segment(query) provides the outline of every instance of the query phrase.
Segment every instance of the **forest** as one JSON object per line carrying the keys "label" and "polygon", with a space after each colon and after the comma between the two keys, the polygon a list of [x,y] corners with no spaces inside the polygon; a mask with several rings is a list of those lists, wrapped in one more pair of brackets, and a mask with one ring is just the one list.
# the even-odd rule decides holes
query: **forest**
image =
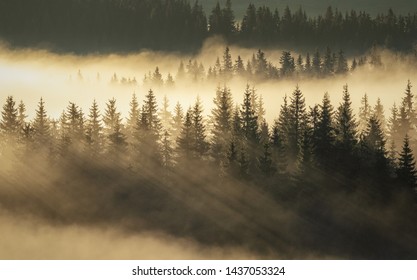
{"label": "forest", "polygon": [[197,1],[171,0],[0,0],[0,170],[0,259],[97,259],[157,258],[272,259],[417,259],[417,173],[415,156],[417,152],[417,97],[413,87],[417,78],[417,11],[397,15],[393,8],[378,14],[357,10],[343,11],[330,6],[320,14],[309,15],[304,8],[280,10],[249,3],[242,17],[236,18],[231,0],[223,1],[207,8]]}
{"label": "forest", "polygon": [[385,13],[380,13],[375,16],[363,11],[340,11],[336,8],[329,7],[319,16],[310,16],[301,8],[291,11],[288,6],[283,10],[272,10],[268,7],[249,4],[242,19],[236,19],[231,1],[227,0],[224,6],[218,3],[206,14],[198,0],[192,4],[184,0],[69,0],[1,0],[0,5],[0,38],[15,47],[31,47],[44,48],[59,52],[73,52],[81,54],[92,53],[131,52],[147,49],[186,52],[196,52],[207,38],[216,35],[224,36],[229,43],[258,48],[284,48],[302,51],[327,48],[342,49],[347,53],[357,54],[365,51],[376,45],[395,50],[410,52],[415,50],[417,31],[417,14],[413,11],[406,15],[396,15],[391,8]]}
{"label": "forest", "polygon": [[248,84],[240,101],[233,100],[229,87],[218,87],[213,98],[214,106],[209,118],[203,114],[204,107],[199,98],[188,109],[177,103],[173,112],[167,110],[170,102],[166,96],[160,109],[153,90],[149,90],[142,103],[134,94],[131,99],[128,120],[121,119],[116,99],[110,99],[102,109],[94,102],[85,114],[77,104],[70,102],[57,120],[48,117],[46,100],[40,99],[33,119],[28,121],[24,101],[17,102],[9,95],[3,105],[1,121],[1,186],[0,206],[16,213],[28,213],[58,224],[111,224],[129,231],[160,230],[179,237],[191,238],[206,245],[241,246],[264,257],[305,258],[309,256],[316,258],[416,258],[416,193],[417,175],[413,150],[416,146],[417,116],[410,80],[406,86],[399,106],[394,105],[391,117],[386,121],[380,99],[374,107],[364,98],[357,118],[353,112],[348,85],[342,88],[339,106],[334,109],[326,92],[321,103],[307,109],[303,93],[297,85],[291,95],[286,97],[272,126],[265,121],[262,96]]}

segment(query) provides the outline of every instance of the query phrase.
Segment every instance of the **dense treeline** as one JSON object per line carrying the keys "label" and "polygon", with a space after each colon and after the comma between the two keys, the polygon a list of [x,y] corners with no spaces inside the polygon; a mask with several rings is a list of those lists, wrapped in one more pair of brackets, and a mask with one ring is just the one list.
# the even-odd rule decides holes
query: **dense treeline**
{"label": "dense treeline", "polygon": [[355,258],[413,258],[417,255],[415,194],[417,174],[412,150],[416,148],[416,117],[414,99],[409,81],[399,109],[394,105],[391,118],[386,122],[380,100],[373,109],[364,95],[357,119],[354,115],[347,84],[343,89],[342,100],[336,109],[331,106],[329,94],[325,94],[321,104],[307,108],[303,94],[298,85],[290,97],[285,97],[278,116],[271,126],[266,122],[262,96],[248,85],[240,102],[233,101],[229,87],[218,88],[214,100],[214,107],[209,118],[205,118],[203,105],[198,98],[193,106],[185,109],[177,102],[173,113],[169,109],[169,102],[166,97],[160,110],[152,89],[147,93],[142,103],[133,95],[127,120],[123,121],[115,99],[110,99],[101,113],[95,100],[86,114],[74,103],[70,103],[57,121],[49,118],[44,100],[40,99],[34,120],[27,121],[24,102],[17,104],[12,96],[8,97],[3,107],[1,121],[1,175],[0,205],[11,210],[45,216],[60,222],[122,223],[131,230],[158,229],[179,236],[187,236],[207,244],[241,245],[256,251],[280,256],[304,258],[311,254]]}
{"label": "dense treeline", "polygon": [[283,11],[273,11],[264,6],[258,7],[250,3],[242,20],[236,20],[230,0],[222,8],[218,3],[207,16],[198,2],[192,4],[184,0],[124,0],[120,1],[108,0],[69,1],[59,0],[1,0],[0,5],[0,37],[15,46],[36,47],[47,47],[58,51],[87,52],[136,51],[143,48],[163,50],[196,51],[207,37],[218,34],[223,36],[230,42],[256,47],[275,46],[292,49],[297,48],[309,49],[330,47],[336,49],[358,52],[368,50],[375,44],[398,50],[407,51],[413,50],[417,33],[417,14],[397,15],[392,11],[372,17],[366,12],[351,11],[345,13],[329,7],[324,14],[316,17],[309,17],[301,8],[295,12],[287,8]]}
{"label": "dense treeline", "polygon": [[[170,87],[174,85],[176,81],[184,81],[200,82],[206,80],[213,82],[228,82],[235,77],[255,82],[269,80],[299,78],[329,78],[337,75],[342,76],[349,73],[353,73],[356,69],[366,65],[376,69],[383,66],[383,61],[379,50],[372,48],[368,55],[361,56],[359,59],[353,58],[350,65],[342,50],[336,53],[327,47],[324,54],[317,50],[311,55],[307,52],[305,56],[300,54],[295,58],[290,51],[283,51],[278,61],[268,60],[267,56],[264,51],[260,50],[252,54],[252,57],[245,62],[239,54],[236,58],[232,57],[229,47],[226,47],[221,58],[217,57],[215,63],[206,68],[203,63],[191,58],[186,64],[181,61],[174,79],[170,72],[164,78],[158,66],[156,66],[155,70],[144,75],[143,84],[150,87],[159,87],[163,85]],[[133,84],[137,83],[136,79],[127,79],[123,77],[120,80],[115,73],[111,79],[111,83]]]}

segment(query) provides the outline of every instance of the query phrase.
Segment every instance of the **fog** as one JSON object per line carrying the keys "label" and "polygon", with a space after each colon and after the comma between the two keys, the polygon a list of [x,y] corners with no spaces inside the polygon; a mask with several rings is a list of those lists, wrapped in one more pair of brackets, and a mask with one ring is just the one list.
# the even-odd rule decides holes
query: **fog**
{"label": "fog", "polygon": [[0,259],[34,259],[38,260],[65,259],[190,259],[253,259],[258,256],[239,248],[207,247],[188,239],[170,237],[163,233],[154,232],[130,234],[119,229],[110,227],[84,226],[71,225],[61,226],[52,225],[35,217],[25,217],[13,216],[3,213],[0,217],[0,223],[2,230],[2,237],[0,243]]}
{"label": "fog", "polygon": [[[166,180],[164,172],[146,167],[135,173],[122,164],[129,154],[118,161],[106,158],[91,167],[91,162],[81,157],[53,164],[29,151],[22,164],[18,155],[1,154],[5,162],[0,172],[0,226],[2,230],[0,245],[0,259],[212,259],[290,258],[376,258],[413,256],[417,245],[413,236],[400,232],[402,227],[406,229],[407,218],[398,214],[409,213],[407,208],[401,208],[403,197],[399,196],[390,208],[356,205],[356,201],[366,201],[373,196],[365,191],[352,192],[347,196],[335,194],[325,186],[317,186],[319,191],[294,189],[292,183],[284,184],[281,190],[267,189],[274,184],[265,179],[266,192],[274,193],[272,197],[265,195],[265,190],[257,187],[257,181],[243,182],[232,179],[224,179],[204,161],[195,166],[191,163]],[[169,72],[175,77],[181,61],[196,60],[206,67],[213,66],[217,57],[222,58],[225,44],[217,38],[207,41],[201,51],[193,57],[144,50],[136,54],[122,55],[92,55],[88,56],[60,55],[43,50],[13,50],[4,45],[0,50],[0,101],[10,95],[26,104],[29,121],[33,119],[40,97],[44,99],[48,116],[57,119],[70,102],[75,102],[86,113],[95,99],[103,113],[106,102],[114,97],[124,118],[128,117],[129,103],[134,92],[141,102],[150,88],[142,83],[144,75],[158,66],[165,80]],[[387,115],[392,104],[400,101],[408,80],[417,81],[417,74],[413,56],[402,56],[380,49],[383,66],[376,68],[366,65],[348,75],[325,78],[292,78],[287,80],[251,81],[236,77],[227,83],[237,104],[241,104],[245,87],[249,83],[264,100],[267,121],[271,123],[277,117],[285,95],[290,95],[298,84],[309,106],[320,103],[325,92],[329,92],[333,105],[337,106],[341,100],[343,85],[348,84],[356,116],[361,97],[367,92],[371,105],[381,98]],[[180,102],[185,109],[193,105],[198,95],[203,103],[205,116],[210,115],[216,88],[225,84],[223,82],[197,81],[175,81],[174,87],[152,87],[160,103],[164,95],[169,98],[171,112],[176,102]],[[240,54],[246,63],[256,50],[229,46],[233,61]],[[282,50],[264,50],[267,58],[278,66]],[[137,84],[110,83],[115,72],[118,78],[136,79]],[[14,166],[14,172],[7,173],[4,166]],[[380,245],[393,240],[384,249]]]}
{"label": "fog", "polygon": [[[26,105],[29,118],[33,118],[37,103],[42,96],[45,101],[48,114],[53,118],[58,118],[69,102],[74,102],[86,112],[95,98],[100,108],[104,108],[105,102],[109,99],[115,97],[123,116],[127,116],[129,101],[134,92],[141,101],[151,86],[143,85],[144,75],[158,66],[164,81],[169,73],[175,78],[180,62],[187,63],[190,59],[203,63],[206,73],[209,66],[213,66],[217,57],[222,58],[225,46],[220,39],[209,39],[201,50],[196,56],[181,56],[170,53],[163,53],[144,51],[129,55],[100,55],[82,56],[53,54],[46,51],[11,50],[6,47],[0,48],[0,99],[4,100],[9,95],[13,95],[16,100],[23,100]],[[329,93],[334,106],[340,103],[343,84],[348,84],[353,104],[357,109],[363,96],[366,92],[372,105],[379,96],[387,110],[395,102],[399,102],[408,79],[412,82],[417,80],[413,57],[402,56],[386,51],[381,51],[383,66],[375,70],[367,65],[346,76],[337,76],[326,79],[309,79],[305,78],[256,82],[235,78],[226,84],[231,88],[235,103],[240,104],[247,83],[255,87],[257,93],[263,96],[266,108],[266,118],[270,122],[277,117],[285,94],[290,95],[298,83],[307,101],[310,106],[320,102],[325,92]],[[206,114],[210,113],[216,88],[225,84],[221,82],[204,81],[196,83],[177,81],[174,88],[152,87],[160,102],[165,94],[169,98],[172,110],[177,100],[186,108],[194,103],[197,96],[202,99]],[[230,50],[233,61],[240,55],[245,63],[257,50],[239,48],[231,45]],[[267,59],[279,67],[279,60],[282,50],[264,50]],[[138,85],[115,85],[110,82],[115,72],[119,79],[136,79]],[[298,55],[293,53],[294,58]]]}

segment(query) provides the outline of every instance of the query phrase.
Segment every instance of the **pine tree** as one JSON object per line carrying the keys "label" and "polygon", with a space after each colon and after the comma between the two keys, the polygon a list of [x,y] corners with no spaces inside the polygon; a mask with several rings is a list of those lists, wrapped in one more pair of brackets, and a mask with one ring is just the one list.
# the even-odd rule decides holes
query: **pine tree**
{"label": "pine tree", "polygon": [[324,56],[323,65],[323,73],[325,76],[332,75],[334,72],[334,62],[333,58],[332,53],[329,47],[327,47],[326,50],[326,52]]}
{"label": "pine tree", "polygon": [[170,135],[168,131],[166,129],[163,134],[161,146],[161,147],[162,167],[169,170],[173,168],[174,164],[174,157],[173,153],[174,153],[170,139]]}
{"label": "pine tree", "polygon": [[272,154],[270,151],[270,147],[268,143],[265,143],[264,146],[263,154],[258,159],[258,163],[260,171],[267,177],[270,177],[274,175],[276,171],[276,168],[274,163],[272,159]]}
{"label": "pine tree", "polygon": [[333,165],[332,158],[334,152],[333,148],[334,148],[335,137],[333,123],[332,124],[333,114],[333,108],[331,105],[328,93],[325,93],[322,103],[320,107],[320,113],[318,122],[317,127],[317,133],[315,136],[314,143],[315,155],[319,165],[327,169]]}
{"label": "pine tree", "polygon": [[18,119],[19,125],[21,129],[25,126],[26,122],[27,115],[26,114],[26,107],[22,100],[21,100],[18,106]]}
{"label": "pine tree", "polygon": [[109,141],[108,142],[107,151],[112,157],[113,161],[120,163],[119,160],[123,155],[125,151],[127,145],[126,138],[125,134],[122,132],[123,128],[121,116],[121,113],[117,111],[116,100],[113,98],[108,101],[103,119],[105,132],[107,137]]}
{"label": "pine tree", "polygon": [[384,111],[384,108],[381,102],[380,98],[378,98],[375,106],[373,112],[378,120],[383,131],[386,132],[386,123]]}
{"label": "pine tree", "polygon": [[231,130],[233,109],[232,110],[233,103],[231,93],[229,88],[225,87],[223,88],[217,88],[216,92],[216,96],[214,102],[215,107],[212,111],[212,119],[213,123],[211,147],[213,157],[214,157],[217,162],[221,160],[225,155],[228,148],[228,144],[231,140],[232,132]]}
{"label": "pine tree", "polygon": [[415,160],[409,143],[410,139],[407,134],[404,139],[402,150],[399,157],[398,162],[397,174],[399,182],[410,189],[415,190],[417,183],[417,171],[415,165]]}
{"label": "pine tree", "polygon": [[140,114],[140,110],[138,101],[135,93],[133,93],[132,98],[130,102],[129,117],[128,117],[126,125],[127,135],[128,142],[131,143],[133,142],[134,135],[136,131],[137,122],[138,122]]}
{"label": "pine tree", "polygon": [[312,71],[315,77],[316,76],[320,76],[321,74],[321,67],[322,63],[319,51],[317,49],[313,56],[312,63]]}
{"label": "pine tree", "polygon": [[41,98],[38,104],[38,107],[36,111],[36,115],[34,121],[33,120],[34,140],[37,148],[44,146],[46,147],[50,142],[50,126],[44,102],[42,98]]}
{"label": "pine tree", "polygon": [[281,77],[287,77],[292,76],[295,71],[295,66],[294,59],[291,55],[291,52],[287,51],[283,51],[281,56],[280,59],[281,68],[280,71]]}
{"label": "pine tree", "polygon": [[2,119],[0,123],[0,128],[3,134],[4,134],[8,137],[11,137],[11,141],[15,140],[18,135],[20,125],[19,124],[18,114],[18,110],[15,105],[15,102],[12,96],[8,96],[2,110]]}
{"label": "pine tree", "polygon": [[258,117],[256,113],[255,109],[253,105],[253,100],[254,90],[250,88],[247,84],[244,94],[244,98],[242,106],[240,111],[242,132],[245,139],[251,143],[255,144],[259,142],[258,123]]}
{"label": "pine tree", "polygon": [[273,152],[273,156],[274,160],[277,164],[277,170],[279,174],[284,174],[286,171],[288,165],[288,161],[285,148],[285,144],[283,140],[283,136],[281,134],[279,126],[280,126],[279,122],[276,120],[272,129],[271,141]]}
{"label": "pine tree", "polygon": [[158,116],[158,110],[156,98],[152,90],[149,90],[148,94],[145,97],[142,108],[140,118],[137,125],[136,140],[136,150],[138,159],[140,158],[139,164],[141,164],[147,168],[155,168],[161,165],[160,142],[161,132],[162,126],[160,120]]}
{"label": "pine tree", "polygon": [[409,125],[408,130],[404,129],[402,137],[404,137],[407,133],[412,139],[416,137],[416,132],[415,127],[417,123],[416,113],[414,109],[414,95],[411,90],[412,86],[410,81],[409,79],[406,87],[405,94],[405,95],[402,100],[402,107],[400,108],[404,108],[405,114],[405,116],[401,117],[402,121],[406,122],[405,121],[404,117],[408,118]]}
{"label": "pine tree", "polygon": [[158,68],[157,66],[152,76],[152,84],[157,87],[161,87],[162,86],[164,82],[162,78],[162,75],[159,70],[159,66]]}
{"label": "pine tree", "polygon": [[260,79],[264,79],[268,78],[268,73],[267,68],[268,70],[268,65],[267,61],[265,57],[265,53],[259,49],[258,50],[256,54],[256,57],[253,63],[252,64],[255,68],[254,70],[256,77]]}
{"label": "pine tree", "polygon": [[231,77],[233,73],[233,62],[230,53],[230,51],[228,45],[225,49],[223,56],[223,60],[222,75],[224,80],[228,81]]}
{"label": "pine tree", "polygon": [[363,133],[367,127],[369,120],[371,116],[371,107],[369,103],[367,94],[365,93],[361,100],[361,105],[359,108],[359,122],[358,129],[360,133]]}
{"label": "pine tree", "polygon": [[198,96],[192,112],[192,117],[194,137],[193,145],[194,143],[193,150],[195,153],[196,157],[201,157],[205,155],[209,149],[209,145],[207,141],[206,140],[206,130],[204,122],[202,113],[203,111],[202,105],[200,100]]}
{"label": "pine tree", "polygon": [[234,70],[235,74],[239,77],[243,77],[245,73],[245,67],[242,59],[240,55],[237,58],[236,62],[235,60]]}
{"label": "pine tree", "polygon": [[103,129],[100,118],[101,118],[99,109],[96,100],[94,100],[92,105],[91,105],[88,117],[86,132],[86,138],[87,150],[89,154],[92,158],[97,158],[102,151],[103,139],[102,131]]}
{"label": "pine tree", "polygon": [[391,109],[391,115],[388,121],[388,134],[390,141],[392,147],[395,152],[397,150],[396,145],[401,142],[400,138],[399,137],[400,124],[399,119],[399,114],[398,109],[395,103]]}
{"label": "pine tree", "polygon": [[178,101],[174,109],[174,115],[172,119],[172,137],[173,139],[177,139],[181,131],[182,125],[183,125],[184,113],[181,105]]}
{"label": "pine tree", "polygon": [[167,77],[165,83],[165,85],[169,88],[173,88],[175,84],[175,82],[172,75],[169,73],[168,72]]}
{"label": "pine tree", "polygon": [[186,159],[191,159],[193,156],[193,151],[192,151],[194,144],[194,130],[192,117],[193,113],[191,108],[189,108],[186,113],[181,131],[176,141],[177,143],[178,154]]}
{"label": "pine tree", "polygon": [[343,96],[342,98],[343,102],[339,106],[336,115],[335,133],[337,146],[339,151],[341,152],[341,156],[338,158],[343,158],[348,155],[352,155],[354,149],[357,143],[357,124],[356,124],[351,105],[350,95],[348,89],[347,83],[343,88]]}
{"label": "pine tree", "polygon": [[348,71],[349,70],[347,61],[342,50],[339,51],[337,66],[336,73],[339,74],[346,74]]}
{"label": "pine tree", "polygon": [[289,160],[293,162],[293,164],[300,152],[300,148],[306,126],[307,117],[305,103],[305,99],[301,91],[297,85],[293,93],[291,98],[291,102],[289,106],[289,112],[288,135],[288,150]]}

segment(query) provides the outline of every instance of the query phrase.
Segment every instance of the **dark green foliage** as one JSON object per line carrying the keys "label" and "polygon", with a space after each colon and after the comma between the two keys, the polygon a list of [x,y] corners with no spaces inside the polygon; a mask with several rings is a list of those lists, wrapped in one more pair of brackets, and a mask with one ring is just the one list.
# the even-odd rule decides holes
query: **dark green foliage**
{"label": "dark green foliage", "polygon": [[304,134],[307,124],[307,116],[305,103],[305,99],[297,84],[297,86],[290,99],[290,103],[288,107],[288,128],[287,133],[288,149],[288,153],[290,162],[294,163],[296,160],[300,152],[300,147],[302,143]]}
{"label": "dark green foliage", "polygon": [[403,144],[401,153],[399,154],[398,163],[397,174],[399,182],[404,186],[411,189],[411,190],[415,190],[417,183],[417,171],[415,165],[416,163],[412,151],[410,147],[410,139],[408,135],[406,135]]}

